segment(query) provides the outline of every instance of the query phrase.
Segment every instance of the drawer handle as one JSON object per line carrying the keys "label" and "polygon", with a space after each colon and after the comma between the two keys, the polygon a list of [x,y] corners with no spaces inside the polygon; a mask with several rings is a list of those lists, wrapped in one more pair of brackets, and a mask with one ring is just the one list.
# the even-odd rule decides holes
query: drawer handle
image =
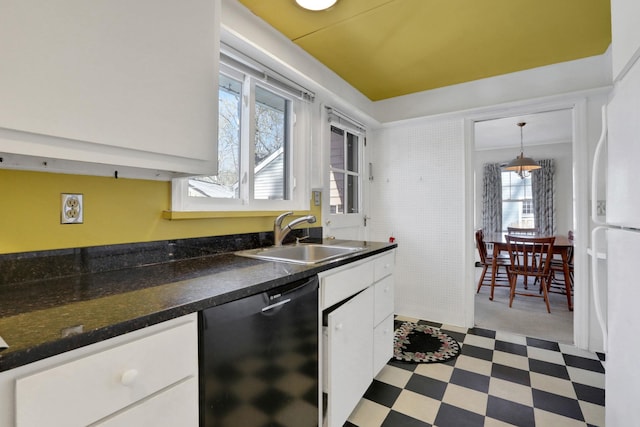
{"label": "drawer handle", "polygon": [[122,374],[121,378],[121,382],[124,386],[128,386],[132,385],[135,380],[138,376],[140,372],[136,369],[129,369]]}

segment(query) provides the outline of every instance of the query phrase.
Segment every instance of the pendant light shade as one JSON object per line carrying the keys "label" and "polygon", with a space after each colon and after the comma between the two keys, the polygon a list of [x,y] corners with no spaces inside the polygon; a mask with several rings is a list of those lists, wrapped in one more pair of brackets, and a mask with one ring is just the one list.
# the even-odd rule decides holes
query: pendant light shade
{"label": "pendant light shade", "polygon": [[530,171],[542,168],[536,163],[536,161],[529,157],[524,157],[522,152],[521,155],[517,157],[506,165],[504,169],[510,171],[520,172],[521,171]]}
{"label": "pendant light shade", "polygon": [[296,0],[297,4],[302,7],[309,10],[316,11],[327,9],[335,4],[337,0]]}
{"label": "pendant light shade", "polygon": [[504,170],[509,171],[513,171],[517,173],[521,178],[525,178],[525,173],[534,170],[542,168],[536,161],[529,157],[524,157],[523,146],[523,128],[526,124],[525,122],[521,122],[517,124],[520,128],[521,144],[521,151],[520,155],[510,162],[504,167]]}

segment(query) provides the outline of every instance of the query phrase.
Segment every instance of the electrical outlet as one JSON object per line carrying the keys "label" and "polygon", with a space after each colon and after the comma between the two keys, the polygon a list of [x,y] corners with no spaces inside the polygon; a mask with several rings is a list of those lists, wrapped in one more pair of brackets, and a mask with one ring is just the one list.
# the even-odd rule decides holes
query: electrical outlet
{"label": "electrical outlet", "polygon": [[79,224],[83,223],[83,194],[66,194],[64,192],[61,196],[61,224]]}

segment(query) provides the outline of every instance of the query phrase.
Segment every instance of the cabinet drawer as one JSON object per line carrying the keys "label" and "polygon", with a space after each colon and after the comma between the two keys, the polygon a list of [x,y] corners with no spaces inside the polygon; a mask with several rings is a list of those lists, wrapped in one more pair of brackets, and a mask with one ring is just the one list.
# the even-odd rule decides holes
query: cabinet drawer
{"label": "cabinet drawer", "polygon": [[321,277],[320,281],[321,285],[321,307],[323,310],[330,307],[339,302],[344,300],[366,288],[373,283],[373,277],[374,261],[361,264]]}
{"label": "cabinet drawer", "polygon": [[374,325],[378,325],[384,319],[394,312],[394,276],[388,276],[374,285]]}
{"label": "cabinet drawer", "polygon": [[197,377],[197,322],[191,321],[140,339],[126,343],[16,380],[16,423],[21,427],[88,425],[189,376]]}
{"label": "cabinet drawer", "polygon": [[393,357],[394,320],[394,316],[390,315],[374,328],[373,359],[373,376],[375,377],[384,367],[391,357]]}
{"label": "cabinet drawer", "polygon": [[125,427],[138,426],[171,427],[179,426],[184,427],[197,427],[199,422],[198,401],[198,385],[196,377],[191,378],[169,389],[155,395],[142,403],[109,418],[104,422],[97,425],[101,427]]}
{"label": "cabinet drawer", "polygon": [[395,259],[395,251],[392,251],[374,260],[374,281],[378,281],[384,277],[392,274],[394,269]]}

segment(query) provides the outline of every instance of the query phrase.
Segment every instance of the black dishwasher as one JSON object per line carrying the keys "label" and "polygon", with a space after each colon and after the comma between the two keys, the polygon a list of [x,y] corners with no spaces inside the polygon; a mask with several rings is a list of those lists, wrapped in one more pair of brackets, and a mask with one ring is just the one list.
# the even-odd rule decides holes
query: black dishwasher
{"label": "black dishwasher", "polygon": [[199,319],[200,341],[200,427],[310,427],[318,425],[318,279],[314,276],[279,287],[272,290],[201,311]]}

